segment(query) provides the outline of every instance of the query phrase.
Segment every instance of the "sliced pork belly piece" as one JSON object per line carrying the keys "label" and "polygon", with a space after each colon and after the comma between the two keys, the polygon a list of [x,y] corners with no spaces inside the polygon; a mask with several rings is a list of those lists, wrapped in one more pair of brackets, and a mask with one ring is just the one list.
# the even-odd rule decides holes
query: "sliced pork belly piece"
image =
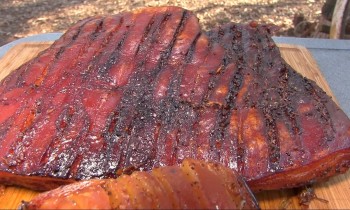
{"label": "sliced pork belly piece", "polygon": [[135,172],[130,175],[123,175],[115,179],[110,179],[83,181],[61,187],[57,189],[40,194],[28,202],[22,204],[21,209],[130,209],[258,209],[259,207],[254,197],[243,180],[238,173],[217,163],[210,163],[186,158],[180,166],[168,166],[154,169],[150,172]]}

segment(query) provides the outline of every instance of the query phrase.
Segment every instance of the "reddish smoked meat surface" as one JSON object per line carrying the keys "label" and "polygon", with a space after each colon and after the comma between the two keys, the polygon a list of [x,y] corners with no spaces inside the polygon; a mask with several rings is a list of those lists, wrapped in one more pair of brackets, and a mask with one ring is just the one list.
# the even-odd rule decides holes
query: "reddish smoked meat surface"
{"label": "reddish smoked meat surface", "polygon": [[350,164],[350,121],[341,109],[314,82],[304,78],[285,63],[271,38],[269,26],[257,25],[228,24],[206,32],[201,31],[197,18],[189,11],[175,7],[143,8],[142,9],[113,16],[88,18],[77,23],[49,48],[2,80],[0,86],[0,180],[3,184],[24,186],[32,189],[45,190],[70,182],[95,178],[115,178],[120,170],[150,170],[155,167],[180,164],[184,158],[189,158],[218,162],[239,172],[254,191],[294,187],[319,181],[347,170]]}
{"label": "reddish smoked meat surface", "polygon": [[210,163],[186,158],[180,166],[169,166],[157,168],[149,172],[135,172],[130,175],[123,175],[115,179],[109,179],[82,181],[61,187],[54,190],[42,193],[29,202],[24,202],[20,208],[24,210],[37,209],[259,209],[258,203],[241,177],[235,171],[216,163]]}

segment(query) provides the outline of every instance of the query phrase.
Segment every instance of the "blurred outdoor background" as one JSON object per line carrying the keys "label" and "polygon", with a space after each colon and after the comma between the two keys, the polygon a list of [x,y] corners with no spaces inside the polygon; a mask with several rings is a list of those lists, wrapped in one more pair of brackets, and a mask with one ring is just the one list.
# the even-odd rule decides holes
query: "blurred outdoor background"
{"label": "blurred outdoor background", "polygon": [[16,39],[40,33],[57,32],[63,32],[71,25],[81,19],[95,15],[102,15],[118,13],[125,11],[130,11],[136,8],[147,6],[171,5],[180,6],[193,11],[200,20],[202,27],[206,30],[230,21],[246,23],[253,21],[260,23],[271,23],[281,27],[278,36],[315,37],[327,38],[327,35],[319,34],[321,14],[324,14],[323,18],[327,15],[331,17],[332,11],[327,13],[327,9],[323,8],[326,0],[228,0],[226,1],[220,0],[152,0],[148,1],[144,0],[42,0],[0,0],[0,46]]}

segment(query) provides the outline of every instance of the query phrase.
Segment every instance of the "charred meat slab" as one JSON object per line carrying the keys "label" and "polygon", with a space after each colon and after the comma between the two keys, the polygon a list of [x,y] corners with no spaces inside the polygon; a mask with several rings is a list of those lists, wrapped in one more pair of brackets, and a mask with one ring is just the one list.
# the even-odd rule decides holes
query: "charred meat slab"
{"label": "charred meat slab", "polygon": [[348,169],[350,162],[350,121],[341,109],[313,82],[301,76],[285,63],[271,38],[269,26],[228,24],[208,32],[202,32],[197,19],[191,12],[177,7],[146,8],[113,16],[88,18],[74,25],[48,49],[7,76],[0,84],[0,181],[5,184],[13,184],[41,190],[51,189],[65,183],[94,178],[115,178],[120,171],[136,170],[150,170],[155,167],[179,164],[186,158],[219,162],[243,175],[253,190],[288,188],[322,180]]}

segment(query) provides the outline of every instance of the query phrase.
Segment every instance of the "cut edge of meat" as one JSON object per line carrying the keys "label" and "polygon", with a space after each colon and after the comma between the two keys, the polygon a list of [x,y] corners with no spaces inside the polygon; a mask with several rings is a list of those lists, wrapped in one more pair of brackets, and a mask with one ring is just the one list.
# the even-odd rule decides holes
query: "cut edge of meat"
{"label": "cut edge of meat", "polygon": [[[248,185],[253,192],[259,192],[263,190],[275,190],[279,188],[280,183],[289,183],[287,182],[292,176],[294,181],[295,182],[285,185],[284,189],[285,188],[291,188],[298,187],[309,184],[313,184],[322,180],[326,180],[335,175],[345,173],[349,169],[350,165],[350,149],[344,149],[344,150],[336,152],[316,161],[304,166],[293,169],[288,171],[288,173],[285,171],[267,176],[260,179],[252,180],[246,180]],[[310,176],[315,177],[310,180]]]}
{"label": "cut edge of meat", "polygon": [[20,175],[7,172],[0,172],[0,183],[6,184],[8,186],[19,186],[24,187],[30,189],[34,189],[38,191],[43,191],[50,190],[54,189],[63,185],[70,184],[76,182],[76,180],[70,179],[62,179],[45,176],[36,176]]}

